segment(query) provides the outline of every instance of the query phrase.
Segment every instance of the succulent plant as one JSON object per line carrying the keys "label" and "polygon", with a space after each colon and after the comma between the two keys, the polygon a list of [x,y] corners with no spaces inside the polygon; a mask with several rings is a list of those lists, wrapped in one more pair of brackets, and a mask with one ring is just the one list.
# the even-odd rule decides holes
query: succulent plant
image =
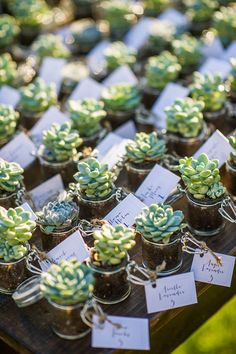
{"label": "succulent plant", "polygon": [[73,127],[78,130],[82,137],[89,137],[93,135],[99,131],[101,126],[100,127],[100,123],[106,116],[106,111],[102,108],[104,108],[104,103],[91,98],[75,101],[69,101],[69,107],[70,117],[73,123]]}
{"label": "succulent plant", "polygon": [[121,224],[114,226],[108,224],[104,224],[99,230],[94,231],[93,236],[94,240],[94,244],[93,263],[99,266],[114,265],[118,265],[124,260],[127,255],[127,251],[131,249],[135,244],[135,232],[133,228],[128,228]]}
{"label": "succulent plant", "polygon": [[11,55],[9,53],[5,53],[1,55],[0,56],[0,86],[3,85],[11,85],[13,82],[16,76],[17,72],[17,66],[15,62],[12,59]]}
{"label": "succulent plant", "polygon": [[167,131],[173,133],[179,134],[186,138],[192,138],[197,136],[202,129],[203,123],[203,114],[202,112],[204,108],[204,103],[201,101],[195,101],[188,97],[183,99],[176,99],[173,105],[169,106],[165,110],[167,118],[166,122],[167,126]]}
{"label": "succulent plant", "polygon": [[118,41],[112,43],[105,49],[104,54],[107,66],[109,70],[113,70],[122,65],[126,64],[131,65],[135,63],[136,59],[136,50],[128,47],[122,42]]}
{"label": "succulent plant", "polygon": [[162,20],[156,20],[151,26],[149,32],[149,36],[148,41],[151,48],[151,49],[158,50],[158,52],[161,52],[169,47],[174,38],[175,33],[176,31],[175,27],[171,22]]}
{"label": "succulent plant", "polygon": [[61,162],[69,160],[77,155],[77,148],[82,144],[82,140],[79,135],[79,134],[76,130],[72,130],[70,122],[66,122],[61,125],[54,123],[49,130],[43,132],[43,143],[45,147],[44,156],[46,160],[56,162]]}
{"label": "succulent plant", "polygon": [[72,44],[78,45],[82,44],[95,43],[99,41],[102,37],[102,35],[98,25],[97,26],[96,22],[91,19],[85,18],[87,19],[81,19],[72,23],[70,26],[70,29]]}
{"label": "succulent plant", "polygon": [[221,7],[219,11],[216,11],[213,17],[213,27],[217,30],[218,34],[224,45],[228,44],[236,38],[236,6],[231,6],[233,7]]}
{"label": "succulent plant", "polygon": [[225,193],[225,189],[220,181],[219,164],[218,160],[210,160],[206,154],[202,153],[198,158],[190,157],[186,157],[179,160],[179,170],[182,176],[182,179],[187,188],[187,191],[192,194],[195,199],[207,199],[205,198],[215,199],[221,196]]}
{"label": "succulent plant", "polygon": [[230,154],[230,159],[235,166],[236,164],[236,136],[233,135],[229,137],[229,142],[231,146],[233,149],[233,150]]}
{"label": "succulent plant", "polygon": [[3,104],[0,104],[0,143],[6,140],[11,137],[14,133],[16,128],[19,117],[19,113],[12,108],[14,107]]}
{"label": "succulent plant", "polygon": [[171,1],[169,0],[144,0],[144,13],[147,15],[154,16],[160,13],[161,12],[170,5]]}
{"label": "succulent plant", "polygon": [[16,261],[24,257],[27,252],[27,247],[21,244],[13,246],[10,246],[7,242],[1,241],[0,242],[0,260],[2,260],[5,262],[9,262]]}
{"label": "succulent plant", "polygon": [[230,84],[230,89],[233,94],[236,94],[236,58],[231,58],[230,62],[232,67],[231,70],[229,78]]}
{"label": "succulent plant", "polygon": [[105,110],[109,110],[117,112],[122,111],[122,112],[126,112],[134,110],[139,104],[141,99],[137,87],[131,84],[127,83],[118,83],[120,84],[115,84],[105,89],[102,93],[101,99],[104,103]]}
{"label": "succulent plant", "polygon": [[156,162],[163,157],[166,151],[166,142],[162,139],[158,139],[156,131],[149,134],[142,132],[141,133],[137,133],[134,140],[127,143],[126,148],[126,157],[129,162],[137,164],[144,163]]}
{"label": "succulent plant", "polygon": [[21,168],[19,164],[12,162],[8,162],[0,158],[0,191],[1,193],[10,192],[14,192],[21,184],[23,180],[23,174],[24,170]]}
{"label": "succulent plant", "polygon": [[198,72],[194,72],[194,78],[193,83],[190,87],[191,97],[196,100],[203,101],[205,105],[205,111],[215,111],[219,110],[224,106],[226,99],[226,92],[224,84],[222,79],[220,75],[206,74],[202,74]]}
{"label": "succulent plant", "polygon": [[109,196],[113,189],[113,183],[114,177],[113,173],[108,170],[108,165],[99,163],[97,159],[90,157],[86,161],[78,163],[78,172],[73,176],[78,184],[80,191],[84,195],[89,199],[96,200],[100,200],[105,198]]}
{"label": "succulent plant", "polygon": [[1,16],[0,14],[0,47],[3,47],[11,44],[20,31],[20,29],[15,18],[11,16],[6,14],[2,14]]}
{"label": "succulent plant", "polygon": [[59,304],[66,305],[71,305],[86,301],[90,297],[93,290],[94,278],[91,270],[86,265],[79,262],[75,259],[67,260],[62,260],[58,265],[54,264],[47,270],[47,272],[42,273],[41,278],[40,288],[45,298]]}
{"label": "succulent plant", "polygon": [[202,48],[202,46],[199,40],[192,36],[188,34],[183,34],[177,39],[176,39],[172,42],[173,50],[174,53],[178,59],[179,63],[184,67],[188,67],[190,66],[197,65],[200,61],[202,57],[201,46]]}
{"label": "succulent plant", "polygon": [[20,100],[19,104],[21,108],[25,111],[32,112],[43,112],[47,110],[51,105],[57,104],[57,96],[55,88],[53,84],[46,85],[44,81],[40,78],[36,78],[33,82],[26,86],[20,89]]}
{"label": "succulent plant", "polygon": [[170,239],[173,234],[180,231],[186,226],[183,222],[184,216],[183,212],[179,210],[173,212],[173,208],[169,205],[165,204],[153,204],[148,207],[143,208],[141,212],[138,216],[135,221],[136,225],[136,229],[143,237],[152,242],[161,243],[166,244],[170,242]]}
{"label": "succulent plant", "polygon": [[63,58],[67,58],[70,56],[70,52],[66,46],[64,44],[60,36],[59,36],[52,34],[45,34],[41,35],[36,39],[32,45],[32,50],[41,58],[48,57]]}
{"label": "succulent plant", "polygon": [[210,20],[211,20],[213,14],[216,9],[217,9],[218,5],[218,1],[216,0],[184,0],[184,4],[186,7],[186,13],[188,17],[191,21],[198,22],[204,22]]}
{"label": "succulent plant", "polygon": [[164,88],[170,81],[174,81],[177,78],[181,68],[180,64],[178,63],[178,59],[168,51],[165,51],[160,54],[161,55],[150,57],[145,67],[145,74],[147,81],[147,85],[152,88],[160,90]]}

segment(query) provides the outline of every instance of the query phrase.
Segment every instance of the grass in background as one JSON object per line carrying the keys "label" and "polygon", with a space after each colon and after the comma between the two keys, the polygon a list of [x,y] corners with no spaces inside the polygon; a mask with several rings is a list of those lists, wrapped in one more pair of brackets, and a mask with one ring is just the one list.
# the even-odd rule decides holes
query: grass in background
{"label": "grass in background", "polygon": [[227,303],[213,316],[192,335],[181,345],[171,354],[236,354],[236,296]]}

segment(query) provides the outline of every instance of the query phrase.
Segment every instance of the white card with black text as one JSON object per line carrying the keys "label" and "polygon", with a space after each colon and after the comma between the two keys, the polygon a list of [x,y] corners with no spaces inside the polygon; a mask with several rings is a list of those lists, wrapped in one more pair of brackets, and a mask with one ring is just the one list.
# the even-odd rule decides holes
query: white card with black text
{"label": "white card with black text", "polygon": [[76,86],[76,87],[69,98],[68,101],[73,100],[81,100],[87,98],[99,99],[101,95],[101,93],[104,88],[105,87],[91,78],[89,77],[84,79]]}
{"label": "white card with black text", "polygon": [[119,67],[110,74],[102,83],[104,86],[108,87],[115,84],[124,83],[128,83],[133,85],[137,85],[138,81],[135,75],[132,71],[128,65],[124,65]]}
{"label": "white card with black text", "polygon": [[9,86],[5,85],[3,85],[0,89],[0,103],[3,104],[9,105],[15,108],[20,98],[20,96],[19,91]]}
{"label": "white card with black text", "polygon": [[66,59],[59,58],[45,57],[43,61],[42,65],[40,69],[39,75],[47,84],[51,84],[52,83],[55,85],[57,94],[59,93],[61,85],[62,79],[62,70],[66,63]]}

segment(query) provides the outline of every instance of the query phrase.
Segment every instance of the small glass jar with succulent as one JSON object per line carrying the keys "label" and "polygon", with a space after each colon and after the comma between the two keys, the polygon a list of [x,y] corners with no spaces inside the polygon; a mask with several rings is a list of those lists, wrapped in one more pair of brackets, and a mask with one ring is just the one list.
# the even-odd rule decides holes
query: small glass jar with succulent
{"label": "small glass jar with succulent", "polygon": [[157,271],[164,261],[165,266],[164,269],[157,273],[160,275],[168,275],[177,272],[182,264],[182,247],[181,242],[182,230],[186,226],[183,222],[184,216],[183,212],[179,210],[174,210],[169,204],[153,204],[148,207],[145,207],[137,217],[135,221],[136,225],[136,231],[141,235],[142,255],[142,262],[145,267],[152,271]]}
{"label": "small glass jar with succulent", "polygon": [[66,122],[61,125],[54,123],[49,130],[43,132],[42,144],[39,148],[38,155],[43,174],[46,180],[47,179],[59,173],[60,173],[65,184],[66,185],[72,181],[76,168],[75,168],[78,158],[78,154],[77,149],[82,145],[82,141],[77,130],[72,129],[70,122]]}
{"label": "small glass jar with succulent", "polygon": [[171,5],[171,0],[143,0],[144,12],[145,15],[147,16],[151,16],[155,17],[160,14],[160,13]]}
{"label": "small glass jar with succulent", "polygon": [[12,106],[9,106],[4,104],[0,104],[0,147],[1,147],[7,143],[12,138],[15,133],[18,124],[19,118],[20,116],[18,112],[14,110]]}
{"label": "small glass jar with succulent", "polygon": [[231,71],[229,76],[230,94],[230,100],[234,103],[236,103],[236,58],[231,58],[230,62],[231,64]]}
{"label": "small glass jar with succulent", "polygon": [[180,157],[188,156],[192,156],[198,149],[203,143],[209,135],[209,129],[204,121],[202,112],[204,108],[204,102],[194,100],[189,97],[181,99],[176,99],[174,103],[170,106],[165,108],[166,118],[166,129],[167,145],[169,153],[177,153]]}
{"label": "small glass jar with succulent", "polygon": [[36,78],[33,82],[26,86],[20,89],[20,100],[18,104],[18,109],[21,115],[22,124],[26,129],[30,130],[33,126],[41,117],[46,110],[51,106],[57,104],[57,96],[55,86],[52,84],[47,85],[41,78]]}
{"label": "small glass jar with succulent", "polygon": [[106,133],[106,129],[102,125],[102,121],[106,118],[107,114],[104,108],[104,103],[91,98],[84,98],[86,99],[75,101],[69,101],[69,109],[70,117],[73,123],[73,128],[78,131],[83,140],[83,145],[91,147],[95,147],[99,141]]}
{"label": "small glass jar with succulent", "polygon": [[231,135],[229,138],[229,142],[232,148],[232,150],[228,159],[226,162],[226,171],[227,175],[226,182],[225,181],[226,185],[228,191],[234,200],[236,200],[236,135]]}
{"label": "small glass jar with succulent", "polygon": [[20,207],[6,209],[0,206],[0,282],[0,293],[10,294],[13,293],[21,282],[27,278],[26,257],[29,252],[29,246],[28,242],[31,238],[34,230],[36,226],[35,222],[30,219],[31,214]]}
{"label": "small glass jar with succulent", "polygon": [[121,41],[117,41],[112,43],[104,50],[104,57],[106,62],[106,66],[109,73],[110,72],[121,66],[126,64],[132,67],[133,67],[136,61],[136,50],[127,46],[122,42]]}
{"label": "small glass jar with succulent", "polygon": [[7,14],[1,14],[0,17],[0,51],[3,52],[9,51],[16,38],[20,32],[20,29],[17,22],[15,18]]}
{"label": "small glass jar with succulent", "polygon": [[174,39],[175,33],[176,33],[176,29],[174,25],[170,22],[166,20],[157,20],[153,23],[152,23],[149,29],[149,35],[145,48],[147,52],[148,56],[161,54],[162,51],[171,49],[171,44]]}
{"label": "small glass jar with succulent", "polygon": [[111,224],[104,224],[100,230],[94,231],[93,235],[94,241],[94,246],[91,250],[90,259],[87,264],[93,272],[95,278],[95,282],[93,294],[94,298],[99,302],[106,304],[112,304],[120,302],[126,299],[129,295],[131,290],[131,286],[127,278],[126,268],[129,260],[128,252],[135,244],[135,232],[133,228],[128,228],[121,224],[113,227]]}
{"label": "small glass jar with succulent", "polygon": [[167,84],[172,81],[175,81],[178,77],[181,67],[176,56],[167,51],[163,51],[160,55],[151,57],[149,58],[145,67],[145,77],[142,79],[140,84],[143,98],[143,102],[146,108],[151,108],[155,101],[158,97],[162,89],[164,89]]}
{"label": "small glass jar with succulent", "polygon": [[157,133],[153,132],[149,134],[143,132],[139,132],[141,133],[137,133],[134,140],[128,142],[126,146],[126,153],[125,157],[126,161],[126,168],[128,176],[129,185],[131,190],[136,190],[150,172],[153,167],[162,160],[166,151],[166,143],[164,139],[158,138]]}
{"label": "small glass jar with succulent", "polygon": [[4,53],[0,55],[0,87],[3,85],[13,85],[17,75],[17,65],[15,61],[13,61],[11,55],[8,53]]}
{"label": "small glass jar with succulent", "polygon": [[74,193],[76,193],[80,207],[80,217],[88,219],[94,218],[103,217],[116,205],[116,189],[114,184],[115,176],[109,169],[107,164],[100,163],[95,157],[90,157],[83,161],[78,163],[78,172],[74,176],[76,183],[74,187]]}
{"label": "small glass jar with succulent", "polygon": [[102,91],[101,99],[104,103],[104,108],[108,115],[109,120],[113,128],[129,120],[134,118],[135,114],[135,110],[137,109],[140,104],[141,98],[137,86],[129,83],[117,83],[119,84],[114,84],[107,88]]}
{"label": "small glass jar with succulent", "polygon": [[193,83],[190,87],[190,93],[192,98],[196,100],[203,101],[205,105],[203,113],[206,121],[213,124],[216,128],[220,130],[224,129],[225,124],[225,120],[227,117],[228,110],[227,109],[226,102],[227,98],[225,85],[220,75],[216,74],[202,74],[198,72],[194,73]]}
{"label": "small glass jar with succulent", "polygon": [[186,187],[186,195],[188,203],[188,228],[195,234],[201,236],[212,236],[218,234],[224,226],[223,218],[219,211],[219,209],[226,193],[226,189],[222,184],[219,169],[219,164],[218,160],[210,160],[206,154],[203,153],[196,158],[192,157],[186,157],[179,160],[179,169],[183,182]]}
{"label": "small glass jar with succulent", "polygon": [[225,7],[221,7],[219,10],[214,13],[213,20],[213,26],[217,31],[219,37],[224,45],[225,46],[229,45],[236,37],[236,7],[234,3],[232,6]]}

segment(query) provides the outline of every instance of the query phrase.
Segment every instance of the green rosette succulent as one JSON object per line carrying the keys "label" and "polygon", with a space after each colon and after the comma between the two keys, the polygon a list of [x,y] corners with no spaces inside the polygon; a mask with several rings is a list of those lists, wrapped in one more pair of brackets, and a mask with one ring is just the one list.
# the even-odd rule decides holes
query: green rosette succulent
{"label": "green rosette succulent", "polygon": [[235,40],[236,36],[236,6],[231,6],[233,7],[221,7],[219,11],[216,11],[213,17],[213,26],[217,31],[220,38],[224,45],[228,45],[231,41]]}
{"label": "green rosette succulent", "polygon": [[156,50],[161,53],[161,52],[169,47],[173,40],[176,31],[175,27],[171,22],[162,20],[156,20],[152,25],[149,31],[149,34],[148,43],[151,49],[152,50]]}
{"label": "green rosette succulent", "polygon": [[144,7],[144,11],[145,15],[151,16],[155,16],[161,12],[168,7],[171,3],[171,1],[169,0],[145,0],[143,1]]}
{"label": "green rosette succulent", "polygon": [[150,57],[145,67],[145,75],[147,82],[147,87],[153,88],[159,90],[163,89],[170,81],[174,81],[177,78],[181,68],[180,64],[178,63],[178,59],[168,51],[165,51],[160,54],[161,55]]}
{"label": "green rosette succulent", "polygon": [[63,305],[73,305],[79,303],[84,302],[89,299],[92,293],[93,289],[94,279],[93,275],[92,270],[84,264],[79,262],[75,258],[67,261],[63,260],[58,264],[53,264],[47,271],[42,273],[41,278],[40,288],[43,294],[46,299],[57,303]]}
{"label": "green rosette succulent", "polygon": [[13,246],[10,246],[7,242],[1,241],[0,242],[0,260],[2,260],[5,262],[9,262],[16,261],[22,258],[26,255],[27,251],[27,247],[21,244]]}
{"label": "green rosette succulent", "polygon": [[143,208],[141,212],[138,216],[135,221],[136,225],[136,230],[146,239],[152,242],[159,243],[168,244],[172,235],[182,230],[186,226],[183,222],[184,216],[183,212],[179,210],[173,212],[173,208],[169,205],[165,204],[153,204],[148,207]]}
{"label": "green rosette succulent", "polygon": [[203,125],[203,114],[202,112],[204,108],[204,103],[201,101],[195,101],[188,97],[187,98],[175,100],[174,104],[166,108],[165,111],[167,118],[166,122],[167,126],[167,131],[172,133],[179,134],[183,137],[188,138],[193,138],[197,136],[202,129]]}
{"label": "green rosette succulent", "polygon": [[1,193],[10,192],[15,192],[20,186],[23,180],[23,174],[24,170],[22,169],[18,163],[10,162],[8,162],[0,158],[0,191]]}
{"label": "green rosette succulent", "polygon": [[82,194],[86,196],[86,198],[93,200],[99,200],[104,199],[110,195],[113,189],[113,185],[114,175],[113,173],[109,171],[107,164],[102,164],[96,159],[90,156],[86,161],[78,163],[78,172],[73,176],[78,184],[79,189]]}
{"label": "green rosette succulent", "polygon": [[69,109],[70,117],[73,123],[73,127],[78,130],[82,137],[91,137],[99,131],[101,127],[100,123],[107,115],[104,109],[104,103],[91,98],[75,101],[69,101]]}
{"label": "green rosette succulent", "polygon": [[230,154],[230,159],[233,164],[236,165],[236,136],[230,136],[229,138],[229,142],[231,146],[233,149],[233,150]]}
{"label": "green rosette succulent", "polygon": [[70,52],[66,46],[64,44],[60,36],[59,36],[52,34],[45,34],[41,35],[36,39],[32,45],[32,49],[40,59],[45,57],[64,58],[69,58],[70,54]]}
{"label": "green rosette succulent", "polygon": [[219,164],[218,160],[210,160],[206,154],[202,153],[198,158],[190,157],[186,157],[179,160],[179,170],[182,176],[182,180],[186,186],[188,192],[193,195],[194,199],[208,199],[206,198],[215,199],[221,197],[225,193],[225,189],[220,180]]}
{"label": "green rosette succulent", "polygon": [[43,112],[47,110],[51,105],[57,104],[57,96],[54,83],[48,85],[40,78],[36,78],[33,82],[26,86],[20,89],[20,100],[19,104],[22,110],[29,112]]}
{"label": "green rosette succulent", "polygon": [[1,55],[0,56],[0,86],[3,85],[11,85],[16,77],[17,73],[17,65],[12,59],[11,55],[9,53],[5,53]]}
{"label": "green rosette succulent", "polygon": [[94,243],[93,256],[93,264],[100,266],[115,266],[120,264],[127,256],[127,251],[131,249],[135,244],[135,232],[133,228],[128,228],[121,224],[114,226],[108,224],[104,224],[101,228],[93,233]]}
{"label": "green rosette succulent", "polygon": [[9,139],[15,132],[16,128],[19,118],[19,113],[12,108],[14,107],[3,104],[0,104],[0,143]]}
{"label": "green rosette succulent", "polygon": [[230,62],[232,67],[231,70],[229,78],[230,86],[231,93],[236,94],[236,58],[231,58]]}
{"label": "green rosette succulent", "polygon": [[137,133],[134,140],[127,143],[126,148],[126,159],[130,162],[135,164],[150,163],[155,162],[163,158],[166,151],[166,143],[164,139],[158,139],[156,131],[149,134],[142,132],[141,133]]}
{"label": "green rosette succulent", "polygon": [[37,222],[43,229],[46,234],[49,234],[53,232],[66,229],[72,226],[77,219],[79,215],[79,209],[75,202],[69,201],[55,201],[51,202],[44,206],[42,210],[36,213],[37,217]]}
{"label": "green rosette succulent", "polygon": [[199,64],[200,60],[201,60],[202,56],[201,48],[202,46],[200,41],[194,37],[188,34],[183,34],[177,39],[176,39],[172,42],[173,50],[174,53],[178,59],[178,60],[181,65],[181,66],[186,67],[193,66]]}
{"label": "green rosette succulent", "polygon": [[119,83],[111,86],[105,89],[102,93],[101,99],[104,103],[104,105],[105,109],[109,111],[110,110],[116,112],[128,112],[133,110],[137,108],[140,103],[141,99],[139,92],[136,86],[128,83]]}
{"label": "green rosette succulent", "polygon": [[79,134],[76,130],[72,130],[70,122],[66,122],[61,125],[54,123],[49,130],[43,132],[43,143],[45,148],[44,155],[45,159],[49,161],[56,162],[63,162],[75,157],[77,154],[77,148],[82,144],[82,140],[79,135]]}
{"label": "green rosette succulent", "polygon": [[226,92],[224,84],[222,79],[220,75],[206,74],[202,74],[198,72],[194,72],[194,78],[193,83],[190,87],[190,91],[192,98],[196,100],[203,101],[205,105],[205,111],[215,111],[219,110],[224,106],[226,99]]}
{"label": "green rosette succulent", "polygon": [[112,43],[106,48],[104,52],[104,56],[106,61],[107,67],[109,70],[113,70],[122,65],[127,64],[131,66],[135,63],[136,59],[136,50],[128,47],[122,42],[118,41]]}
{"label": "green rosette succulent", "polygon": [[1,16],[0,14],[0,47],[4,47],[11,44],[19,33],[20,31],[20,29],[15,18],[11,16],[6,14],[2,14]]}
{"label": "green rosette succulent", "polygon": [[218,6],[218,1],[216,0],[184,0],[184,4],[186,7],[186,13],[189,19],[194,22],[203,22],[210,21],[214,13]]}

